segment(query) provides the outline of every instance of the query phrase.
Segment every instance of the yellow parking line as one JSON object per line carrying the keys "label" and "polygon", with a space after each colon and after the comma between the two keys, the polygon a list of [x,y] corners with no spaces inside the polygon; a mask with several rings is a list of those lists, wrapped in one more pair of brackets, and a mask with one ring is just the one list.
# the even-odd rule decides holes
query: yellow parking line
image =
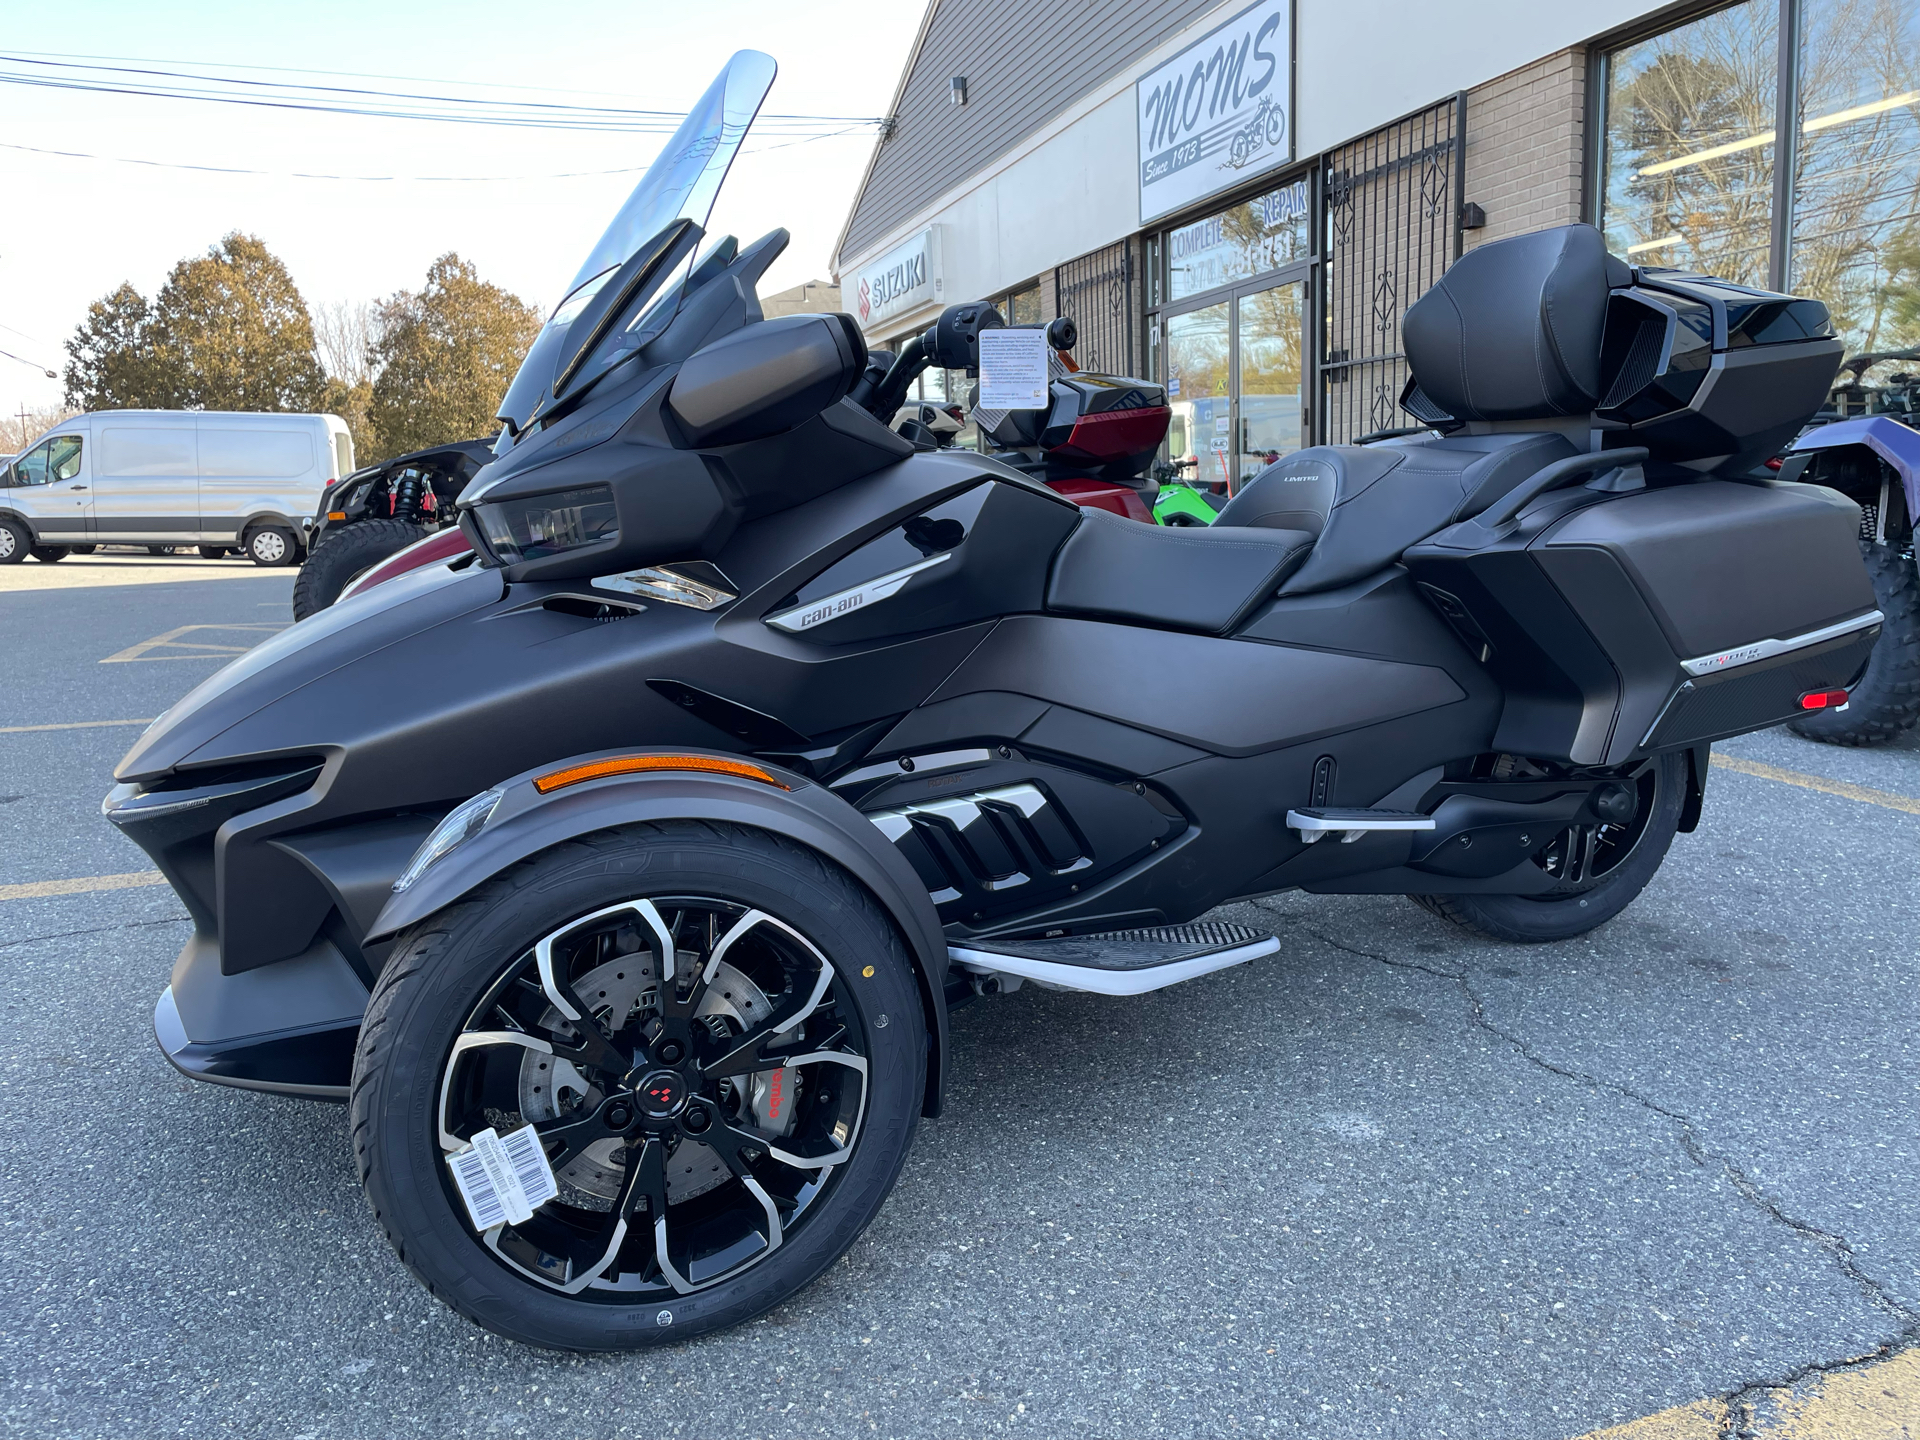
{"label": "yellow parking line", "polygon": [[151,724],[153,717],[143,719],[113,720],[56,723],[0,727],[0,734],[71,730],[75,729],[125,727]]}
{"label": "yellow parking line", "polygon": [[155,870],[120,874],[6,885],[0,885],[0,901],[20,900],[153,886],[167,883],[161,873]]}
{"label": "yellow parking line", "polygon": [[1920,816],[1920,799],[1844,782],[1715,753],[1711,765],[1741,773]]}
{"label": "yellow parking line", "polygon": [[1798,1387],[1765,1390],[1736,1416],[1722,1400],[1703,1400],[1585,1435],[1577,1440],[1713,1440],[1734,1430],[1755,1440],[1907,1440],[1920,1432],[1920,1350],[1908,1350],[1876,1363],[1814,1379]]}

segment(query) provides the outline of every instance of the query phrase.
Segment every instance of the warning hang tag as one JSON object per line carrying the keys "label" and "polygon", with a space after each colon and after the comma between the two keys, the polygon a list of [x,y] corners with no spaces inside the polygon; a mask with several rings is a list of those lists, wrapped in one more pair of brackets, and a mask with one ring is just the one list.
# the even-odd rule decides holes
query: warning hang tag
{"label": "warning hang tag", "polygon": [[1034,328],[995,328],[978,331],[980,389],[977,407],[992,410],[1043,410],[1048,404],[1048,350],[1045,330]]}
{"label": "warning hang tag", "polygon": [[538,1207],[557,1196],[559,1188],[533,1125],[527,1125],[501,1138],[491,1126],[471,1137],[469,1149],[447,1156],[447,1162],[476,1229],[483,1232],[503,1224],[524,1224]]}

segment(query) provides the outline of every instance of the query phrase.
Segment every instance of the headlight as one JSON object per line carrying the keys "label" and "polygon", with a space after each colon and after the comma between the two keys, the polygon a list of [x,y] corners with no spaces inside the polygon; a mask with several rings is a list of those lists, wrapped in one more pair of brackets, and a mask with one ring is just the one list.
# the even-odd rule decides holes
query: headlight
{"label": "headlight", "polygon": [[436,863],[480,831],[488,821],[503,796],[503,790],[495,788],[475,796],[454,809],[435,828],[416,852],[406,869],[393,885],[393,893],[402,893],[415,883]]}
{"label": "headlight", "polygon": [[478,505],[477,519],[496,560],[504,566],[542,558],[618,538],[617,516],[610,487],[602,485]]}

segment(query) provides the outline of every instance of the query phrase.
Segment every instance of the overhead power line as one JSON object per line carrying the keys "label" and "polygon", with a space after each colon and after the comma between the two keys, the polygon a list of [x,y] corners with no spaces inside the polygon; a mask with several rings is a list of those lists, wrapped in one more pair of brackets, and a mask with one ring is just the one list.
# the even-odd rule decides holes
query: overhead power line
{"label": "overhead power line", "polygon": [[[440,93],[263,80],[141,65],[118,65],[45,59],[17,53],[0,53],[0,84],[388,119],[607,133],[672,133],[684,117],[678,111],[485,98]],[[884,123],[880,117],[771,114],[756,119],[756,131],[768,137],[808,139]]]}

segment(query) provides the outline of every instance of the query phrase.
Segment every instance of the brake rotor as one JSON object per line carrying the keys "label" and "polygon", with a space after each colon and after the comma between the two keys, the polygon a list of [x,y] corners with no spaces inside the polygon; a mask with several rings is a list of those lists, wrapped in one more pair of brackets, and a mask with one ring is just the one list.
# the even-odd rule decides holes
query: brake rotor
{"label": "brake rotor", "polygon": [[[602,964],[574,981],[574,990],[610,1034],[617,1034],[635,1019],[634,1011],[656,1007],[655,968],[650,951],[638,951]],[[528,1050],[518,1076],[521,1118],[534,1123],[549,1121],[580,1105],[597,1105],[603,1096],[569,1061]],[[745,972],[722,960],[694,1017],[721,1038],[728,1033],[742,1033],[770,1017],[774,1007],[765,993]],[[798,1071],[790,1067],[753,1074],[744,1096],[726,1081],[730,1110],[764,1133],[783,1135],[791,1132]],[[570,1204],[586,1197],[603,1207],[612,1203],[623,1181],[626,1145],[610,1137],[588,1147],[554,1174]],[[678,1203],[715,1189],[731,1176],[723,1160],[709,1145],[684,1137],[668,1158],[665,1179],[669,1202]],[[548,1029],[557,1028],[564,1018],[550,1005],[539,1023]]]}

